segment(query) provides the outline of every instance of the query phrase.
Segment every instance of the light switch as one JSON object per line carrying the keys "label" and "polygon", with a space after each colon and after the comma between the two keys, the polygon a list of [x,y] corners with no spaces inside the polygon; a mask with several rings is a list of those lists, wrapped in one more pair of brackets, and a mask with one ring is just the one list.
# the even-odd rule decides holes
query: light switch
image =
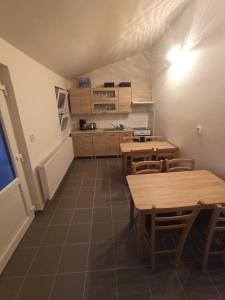
{"label": "light switch", "polygon": [[201,135],[202,133],[202,126],[201,125],[197,125],[196,127],[196,131],[197,135]]}

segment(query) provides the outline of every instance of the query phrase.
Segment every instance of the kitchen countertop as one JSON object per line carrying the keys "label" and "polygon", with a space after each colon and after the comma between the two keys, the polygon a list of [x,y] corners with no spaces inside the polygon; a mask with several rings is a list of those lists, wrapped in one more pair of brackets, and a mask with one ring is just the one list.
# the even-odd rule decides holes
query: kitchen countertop
{"label": "kitchen countertop", "polygon": [[100,129],[86,130],[73,130],[71,131],[71,135],[80,134],[80,133],[84,134],[87,133],[85,134],[100,133],[116,132],[133,132],[133,129],[116,130],[112,128],[112,130],[105,130],[102,128],[98,128]]}

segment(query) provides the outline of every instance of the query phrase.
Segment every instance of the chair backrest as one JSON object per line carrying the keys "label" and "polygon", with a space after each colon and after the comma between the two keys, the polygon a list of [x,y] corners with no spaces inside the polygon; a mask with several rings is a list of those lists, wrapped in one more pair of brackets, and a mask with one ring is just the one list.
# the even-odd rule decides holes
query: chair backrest
{"label": "chair backrest", "polygon": [[167,159],[165,160],[166,168],[166,172],[171,172],[186,171],[190,171],[194,169],[195,162],[194,159],[184,159],[181,158],[177,159],[170,159],[172,160]]}
{"label": "chair backrest", "polygon": [[225,230],[225,207],[219,204],[216,204],[214,207],[210,223],[209,228],[209,230],[216,231],[218,231]]}
{"label": "chair backrest", "polygon": [[158,159],[173,159],[177,154],[178,150],[175,146],[175,148],[171,148],[157,149],[155,151],[157,160]]}
{"label": "chair backrest", "polygon": [[151,150],[139,150],[131,151],[130,154],[131,162],[138,161],[145,161],[152,160],[152,157],[154,153],[154,149],[149,149]]}
{"label": "chair backrest", "polygon": [[163,165],[163,161],[142,161],[138,162],[132,162],[132,174],[147,174],[158,173],[162,172]]}
{"label": "chair backrest", "polygon": [[179,230],[181,231],[180,238],[180,243],[184,243],[185,240],[190,230],[192,225],[196,218],[199,212],[200,208],[200,204],[195,204],[197,205],[167,209],[158,209],[154,207],[153,206],[151,217],[152,217],[151,228],[151,239],[155,239],[156,232],[164,230],[169,231],[175,231]]}

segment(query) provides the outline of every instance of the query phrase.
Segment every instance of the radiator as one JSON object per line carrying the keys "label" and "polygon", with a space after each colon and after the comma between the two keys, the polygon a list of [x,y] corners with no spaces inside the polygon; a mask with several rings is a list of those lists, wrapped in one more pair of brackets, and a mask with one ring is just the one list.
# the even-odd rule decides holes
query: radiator
{"label": "radiator", "polygon": [[55,193],[69,167],[72,162],[74,157],[72,139],[73,138],[69,137],[64,140],[60,146],[52,153],[39,165],[38,170],[40,178],[42,188],[45,200],[51,200]]}

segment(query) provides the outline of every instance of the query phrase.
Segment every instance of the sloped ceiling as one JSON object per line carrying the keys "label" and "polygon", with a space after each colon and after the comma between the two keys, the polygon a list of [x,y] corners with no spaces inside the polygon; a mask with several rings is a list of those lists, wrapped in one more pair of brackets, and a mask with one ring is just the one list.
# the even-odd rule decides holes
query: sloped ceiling
{"label": "sloped ceiling", "polygon": [[62,0],[4,0],[0,2],[0,36],[30,56],[50,69],[67,78],[71,78],[133,55],[145,49],[149,49],[154,41],[159,37],[190,0]]}

